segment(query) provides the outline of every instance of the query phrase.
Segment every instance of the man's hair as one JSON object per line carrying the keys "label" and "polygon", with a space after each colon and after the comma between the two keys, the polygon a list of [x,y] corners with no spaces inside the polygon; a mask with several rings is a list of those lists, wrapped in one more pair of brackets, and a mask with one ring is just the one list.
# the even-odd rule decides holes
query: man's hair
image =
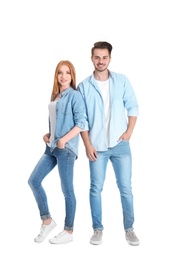
{"label": "man's hair", "polygon": [[110,57],[111,55],[112,49],[112,45],[109,43],[104,41],[101,41],[94,43],[94,45],[91,50],[91,55],[93,56],[95,48],[96,49],[107,49],[109,53]]}

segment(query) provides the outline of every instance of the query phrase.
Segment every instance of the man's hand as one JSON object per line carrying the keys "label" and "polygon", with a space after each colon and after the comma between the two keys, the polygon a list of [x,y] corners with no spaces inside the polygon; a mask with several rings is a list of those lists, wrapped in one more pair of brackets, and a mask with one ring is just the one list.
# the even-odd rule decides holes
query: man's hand
{"label": "man's hand", "polygon": [[88,147],[86,147],[86,154],[89,160],[94,161],[96,161],[97,157],[98,157],[97,152],[92,145],[88,145]]}

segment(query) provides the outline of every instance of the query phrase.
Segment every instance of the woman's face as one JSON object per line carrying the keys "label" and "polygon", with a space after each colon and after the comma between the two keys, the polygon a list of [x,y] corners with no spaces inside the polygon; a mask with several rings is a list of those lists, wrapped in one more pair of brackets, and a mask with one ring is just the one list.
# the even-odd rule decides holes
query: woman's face
{"label": "woman's face", "polygon": [[71,78],[71,73],[69,67],[66,65],[62,65],[59,70],[58,72],[57,79],[59,83],[61,91],[62,90],[63,90],[69,87],[72,79]]}

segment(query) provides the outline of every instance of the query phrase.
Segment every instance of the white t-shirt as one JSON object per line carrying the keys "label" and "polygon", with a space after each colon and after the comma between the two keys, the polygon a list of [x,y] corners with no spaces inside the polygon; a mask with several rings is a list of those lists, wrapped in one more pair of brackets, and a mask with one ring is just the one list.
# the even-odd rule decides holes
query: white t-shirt
{"label": "white t-shirt", "polygon": [[49,116],[51,131],[50,139],[50,143],[48,143],[48,146],[51,146],[51,144],[54,139],[55,132],[56,126],[56,106],[57,100],[50,102],[48,106],[49,110]]}
{"label": "white t-shirt", "polygon": [[110,139],[109,141],[109,136],[110,136],[109,132],[110,126],[109,128],[110,122],[110,117],[111,113],[110,106],[110,92],[109,79],[105,81],[100,81],[96,80],[98,85],[103,99],[104,105],[105,111],[104,109],[105,115],[106,131],[107,135],[108,145],[109,148]]}

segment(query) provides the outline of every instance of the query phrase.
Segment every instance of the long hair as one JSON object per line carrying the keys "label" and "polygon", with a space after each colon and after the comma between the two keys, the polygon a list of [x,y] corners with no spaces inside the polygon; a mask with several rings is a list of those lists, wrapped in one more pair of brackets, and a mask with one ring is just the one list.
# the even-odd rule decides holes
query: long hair
{"label": "long hair", "polygon": [[74,65],[69,61],[67,60],[61,60],[58,64],[55,70],[54,78],[54,82],[52,91],[51,96],[51,101],[53,101],[58,93],[59,93],[59,84],[57,79],[58,71],[59,71],[61,66],[64,65],[68,66],[70,70],[71,77],[71,81],[70,86],[71,87],[74,89],[76,89],[76,73]]}

